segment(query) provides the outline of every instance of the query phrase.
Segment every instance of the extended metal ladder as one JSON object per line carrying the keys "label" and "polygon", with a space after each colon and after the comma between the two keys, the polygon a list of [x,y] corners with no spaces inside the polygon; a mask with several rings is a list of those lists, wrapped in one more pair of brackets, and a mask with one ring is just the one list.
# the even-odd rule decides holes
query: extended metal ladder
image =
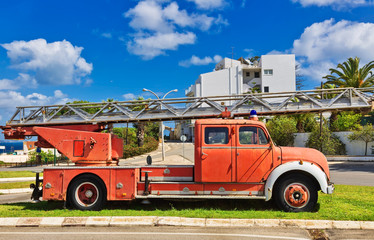
{"label": "extended metal ladder", "polygon": [[255,109],[259,115],[266,115],[287,114],[311,112],[319,112],[335,110],[346,110],[355,109],[370,110],[372,106],[374,88],[341,88],[339,89],[328,89],[288,92],[270,93],[251,93],[238,95],[224,96],[201,97],[124,101],[71,104],[40,106],[31,106],[17,107],[16,111],[7,123],[10,126],[32,126],[55,125],[82,124],[99,124],[132,122],[145,121],[158,121],[192,119],[209,118],[221,116],[226,117],[232,117],[245,116],[249,114],[250,110]]}

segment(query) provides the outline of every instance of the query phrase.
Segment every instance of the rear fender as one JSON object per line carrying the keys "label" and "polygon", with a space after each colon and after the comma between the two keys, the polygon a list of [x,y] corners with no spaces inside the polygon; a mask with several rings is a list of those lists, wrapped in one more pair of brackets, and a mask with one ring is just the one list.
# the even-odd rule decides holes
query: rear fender
{"label": "rear fender", "polygon": [[295,161],[293,162],[289,162],[281,165],[274,169],[269,176],[266,182],[265,187],[265,193],[266,201],[270,200],[272,197],[272,193],[275,182],[279,179],[279,177],[288,172],[293,171],[304,172],[308,174],[308,175],[312,175],[319,184],[321,191],[325,193],[331,193],[328,189],[328,185],[327,178],[326,174],[317,166],[315,164],[308,162],[304,162],[300,163],[299,161]]}

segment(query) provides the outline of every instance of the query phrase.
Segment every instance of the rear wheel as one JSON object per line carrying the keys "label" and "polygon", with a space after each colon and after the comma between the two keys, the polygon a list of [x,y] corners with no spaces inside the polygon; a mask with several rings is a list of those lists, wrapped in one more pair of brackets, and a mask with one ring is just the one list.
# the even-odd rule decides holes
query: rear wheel
{"label": "rear wheel", "polygon": [[295,174],[284,178],[280,179],[278,183],[274,186],[274,199],[277,206],[281,209],[287,212],[299,212],[312,211],[317,203],[318,197],[318,191],[314,181],[310,178],[304,175],[299,174]]}
{"label": "rear wheel", "polygon": [[97,177],[92,175],[84,175],[74,180],[72,184],[69,189],[68,196],[69,201],[72,207],[82,210],[100,210],[103,206],[105,202],[106,198],[106,194],[105,187],[101,180]]}

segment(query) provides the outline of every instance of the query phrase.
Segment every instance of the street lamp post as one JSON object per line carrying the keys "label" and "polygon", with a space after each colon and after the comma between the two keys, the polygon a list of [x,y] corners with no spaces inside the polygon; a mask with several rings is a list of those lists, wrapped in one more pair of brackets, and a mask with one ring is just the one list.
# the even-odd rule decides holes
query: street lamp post
{"label": "street lamp post", "polygon": [[[165,159],[164,141],[164,126],[162,120],[160,123],[161,135],[162,151],[162,161],[166,160]],[[160,100],[159,96],[157,94],[150,90],[145,88],[143,88],[144,93],[145,92],[149,92],[153,94],[158,100]],[[171,90],[165,94],[162,98],[163,100],[169,93],[173,92],[177,92],[178,90],[176,89],[172,89],[174,90]],[[160,104],[160,109],[162,108]]]}

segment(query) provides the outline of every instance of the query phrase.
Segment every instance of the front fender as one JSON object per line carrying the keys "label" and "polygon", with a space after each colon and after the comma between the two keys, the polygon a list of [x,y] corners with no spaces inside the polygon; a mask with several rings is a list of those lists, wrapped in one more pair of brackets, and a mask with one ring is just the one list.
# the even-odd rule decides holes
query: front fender
{"label": "front fender", "polygon": [[294,161],[292,162],[288,162],[277,167],[272,171],[267,180],[265,186],[265,190],[264,188],[265,193],[266,201],[270,200],[272,196],[273,187],[278,178],[284,174],[288,172],[293,171],[305,172],[313,176],[320,186],[321,191],[330,195],[333,191],[333,185],[329,185],[326,174],[316,165],[309,162],[305,162],[301,163],[298,161]]}

